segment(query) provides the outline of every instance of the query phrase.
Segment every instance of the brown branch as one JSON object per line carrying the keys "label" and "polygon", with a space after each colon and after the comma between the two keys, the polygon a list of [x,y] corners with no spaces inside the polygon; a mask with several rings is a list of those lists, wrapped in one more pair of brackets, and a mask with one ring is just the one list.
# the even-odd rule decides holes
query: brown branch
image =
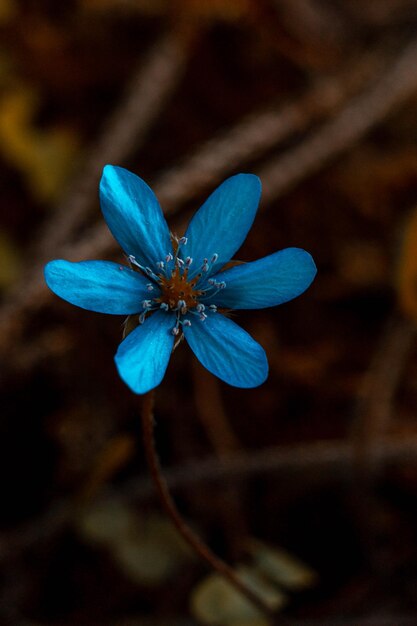
{"label": "brown branch", "polygon": [[98,184],[104,164],[122,162],[140,146],[181,78],[186,60],[186,43],[174,32],[165,35],[156,42],[134,75],[125,95],[105,126],[97,142],[93,145],[79,174],[66,192],[63,200],[54,211],[34,245],[34,256],[39,259],[48,259],[70,240],[78,228],[83,224],[92,205],[96,204]]}
{"label": "brown branch", "polygon": [[[176,490],[209,481],[222,481],[226,479],[241,479],[276,472],[322,472],[326,475],[347,480],[351,480],[351,469],[355,459],[355,447],[348,441],[326,440],[312,443],[304,443],[288,446],[275,446],[260,450],[230,455],[227,459],[209,458],[166,470],[165,474],[170,490]],[[377,440],[374,444],[374,456],[383,464],[395,463],[404,464],[417,462],[417,436],[408,436],[406,440],[401,438],[385,438]],[[133,498],[145,498],[151,495],[151,484],[143,479],[134,479],[123,487],[123,493],[129,494]]]}
{"label": "brown branch", "polygon": [[383,329],[371,363],[363,378],[355,408],[356,418],[352,435],[352,440],[356,450],[356,459],[363,479],[365,473],[374,475],[381,460],[375,453],[375,442],[385,435],[393,416],[395,395],[403,373],[407,357],[413,345],[413,341],[416,335],[416,328],[414,322],[392,315]]}
{"label": "brown branch", "polygon": [[[276,446],[256,451],[248,451],[232,455],[226,459],[219,460],[217,456],[167,469],[165,473],[165,479],[170,490],[177,490],[201,483],[247,478],[277,472],[323,472],[323,476],[329,476],[334,479],[351,481],[352,469],[355,458],[355,448],[350,441],[325,441],[302,443],[290,446]],[[3,533],[0,539],[0,560],[14,555],[58,532],[72,521],[78,512],[73,499],[58,501],[42,515],[10,533]],[[384,464],[394,463],[402,465],[410,463],[417,464],[417,436],[408,436],[407,439],[386,437],[374,442],[374,453],[377,460]],[[144,500],[153,496],[154,492],[152,481],[142,477],[133,479],[118,487],[116,494],[111,486],[103,489],[102,497],[120,497],[126,500]]]}
{"label": "brown branch", "polygon": [[219,458],[226,458],[235,452],[239,451],[242,447],[228,420],[221,397],[220,385],[217,379],[200,364],[198,360],[193,359],[192,363],[193,385],[193,392],[197,415],[204,428],[206,434]]}
{"label": "brown branch", "polygon": [[378,442],[386,433],[394,414],[395,397],[416,332],[415,323],[392,314],[383,329],[369,367],[364,376],[359,391],[355,409],[356,414],[351,435],[354,452],[352,494],[351,501],[359,535],[362,539],[364,551],[375,576],[379,576],[383,570],[381,566],[386,556],[381,554],[381,549],[376,530],[380,526],[381,507],[375,488],[375,483],[382,468],[382,460],[377,453]]}
{"label": "brown branch", "polygon": [[[91,208],[97,202],[98,184],[103,166],[107,163],[116,163],[124,161],[141,143],[180,80],[187,56],[187,39],[182,38],[175,32],[164,35],[153,47],[134,75],[126,94],[106,124],[97,142],[93,145],[79,174],[70,185],[62,201],[57,207],[34,243],[29,257],[31,262],[18,285],[10,292],[0,315],[1,326],[5,331],[1,342],[10,345],[6,336],[11,337],[19,333],[25,321],[21,316],[39,308],[47,296],[43,276],[43,266],[46,261],[63,254],[65,248],[85,221]],[[110,241],[107,233],[100,229],[101,242],[98,247],[107,246]],[[93,240],[97,248],[97,235]],[[103,233],[107,244],[103,244]],[[80,247],[83,251],[83,242]]]}
{"label": "brown branch", "polygon": [[168,214],[173,213],[177,206],[192,199],[195,195],[219,181],[228,173],[234,171],[238,167],[263,155],[296,133],[302,133],[307,127],[331,114],[368,81],[373,75],[381,70],[382,61],[380,52],[373,52],[350,61],[348,68],[344,68],[338,75],[317,80],[307,92],[293,101],[279,105],[274,105],[263,111],[249,115],[236,125],[206,143],[183,163],[169,170],[159,178],[155,185],[155,191]]}
{"label": "brown branch", "polygon": [[263,182],[263,200],[268,203],[285,193],[302,180],[320,170],[333,159],[350,148],[394,110],[417,92],[417,41],[413,39],[384,74],[359,95],[355,97],[331,120],[296,147],[278,157],[258,172]]}

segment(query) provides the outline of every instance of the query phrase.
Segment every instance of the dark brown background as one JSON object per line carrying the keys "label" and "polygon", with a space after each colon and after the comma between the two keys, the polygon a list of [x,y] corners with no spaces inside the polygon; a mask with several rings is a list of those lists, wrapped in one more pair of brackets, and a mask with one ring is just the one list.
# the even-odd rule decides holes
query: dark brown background
{"label": "dark brown background", "polygon": [[[43,284],[42,266],[48,259],[122,258],[100,217],[97,189],[102,167],[107,162],[128,167],[152,184],[172,226],[178,233],[207,194],[226,176],[243,170],[259,174],[265,187],[260,213],[238,258],[249,261],[289,245],[310,250],[318,265],[318,277],[306,294],[283,307],[235,315],[235,319],[266,347],[270,364],[270,379],[258,389],[243,392],[216,381],[196,364],[186,345],[176,350],[156,399],[157,444],[181,511],[229,563],[249,563],[248,536],[285,549],[316,571],[316,585],[290,591],[282,615],[291,625],[417,624],[417,421],[417,364],[415,322],[417,314],[417,3],[411,0],[212,0],[101,0],[14,2],[0,1],[0,180],[1,394],[1,623],[44,626],[85,624],[171,626],[190,625],[190,598],[208,572],[200,562],[168,556],[170,571],[149,581],[120,557],[121,543],[132,560],[150,526],[163,555],[170,552],[161,538],[167,532],[147,477],[140,434],[140,398],[133,396],[118,378],[112,359],[121,337],[122,319],[83,311],[58,300]],[[87,530],[88,511],[103,507],[115,529],[102,530],[95,517]],[[134,537],[124,535],[123,514],[133,517]]]}

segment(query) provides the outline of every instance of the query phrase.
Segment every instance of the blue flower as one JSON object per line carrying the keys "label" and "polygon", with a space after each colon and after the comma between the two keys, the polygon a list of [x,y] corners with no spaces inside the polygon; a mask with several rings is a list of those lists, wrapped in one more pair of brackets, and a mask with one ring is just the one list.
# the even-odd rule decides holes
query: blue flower
{"label": "blue flower", "polygon": [[45,280],[53,292],[70,303],[85,309],[102,313],[138,316],[138,325],[121,343],[114,358],[120,375],[133,392],[143,394],[157,386],[163,378],[175,343],[183,335],[196,356],[207,369],[224,381],[236,387],[251,388],[264,382],[268,374],[268,362],[263,348],[245,331],[224,314],[231,309],[257,309],[279,305],[296,297],[306,290],[315,277],[316,267],[310,254],[300,248],[287,248],[256,261],[227,267],[228,263],[244,241],[255,217],[261,193],[261,185],[257,175],[239,174],[226,179],[208,198],[192,219],[184,236],[179,238],[171,234],[155,195],[143,180],[123,168],[107,165],[104,169],[100,185],[101,208],[110,230],[126,254],[131,267],[107,261],[83,261],[74,263],[63,260],[53,260],[45,266]]}

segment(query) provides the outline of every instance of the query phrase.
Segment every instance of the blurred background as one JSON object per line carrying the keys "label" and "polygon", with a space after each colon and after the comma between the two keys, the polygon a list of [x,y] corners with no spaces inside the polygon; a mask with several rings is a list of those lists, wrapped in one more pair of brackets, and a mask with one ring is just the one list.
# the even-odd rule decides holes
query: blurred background
{"label": "blurred background", "polygon": [[[417,1],[411,0],[70,0],[0,0],[0,317],[1,463],[0,624],[32,626],[62,625],[149,626],[388,625],[417,624],[417,95]],[[193,211],[224,178],[239,171],[258,173],[265,188],[259,215],[238,257],[249,261],[290,245],[307,249],[318,264],[318,278],[303,296],[281,307],[236,315],[235,319],[267,349],[271,373],[266,383],[253,391],[227,387],[200,367],[185,344],[176,351],[156,398],[156,440],[165,474],[181,512],[212,548],[247,577],[276,611],[276,621],[263,617],[186,549],[159,507],[144,459],[140,422],[141,401],[119,379],[112,359],[122,336],[123,319],[82,311],[56,298],[44,286],[42,267],[50,258],[124,260],[102,219],[98,202],[98,184],[105,162],[128,167],[153,186],[174,232],[181,233]]]}

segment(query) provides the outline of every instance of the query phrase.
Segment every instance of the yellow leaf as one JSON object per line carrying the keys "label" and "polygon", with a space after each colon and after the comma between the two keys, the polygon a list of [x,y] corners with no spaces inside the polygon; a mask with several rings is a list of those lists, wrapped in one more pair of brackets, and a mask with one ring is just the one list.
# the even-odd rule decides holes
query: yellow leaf
{"label": "yellow leaf", "polygon": [[32,191],[37,198],[44,201],[53,201],[58,197],[73,167],[76,153],[78,149],[78,140],[70,130],[65,128],[59,128],[37,129],[31,121],[39,104],[38,93],[24,85],[15,86],[4,92],[0,100],[0,149],[5,159],[24,174]]}

